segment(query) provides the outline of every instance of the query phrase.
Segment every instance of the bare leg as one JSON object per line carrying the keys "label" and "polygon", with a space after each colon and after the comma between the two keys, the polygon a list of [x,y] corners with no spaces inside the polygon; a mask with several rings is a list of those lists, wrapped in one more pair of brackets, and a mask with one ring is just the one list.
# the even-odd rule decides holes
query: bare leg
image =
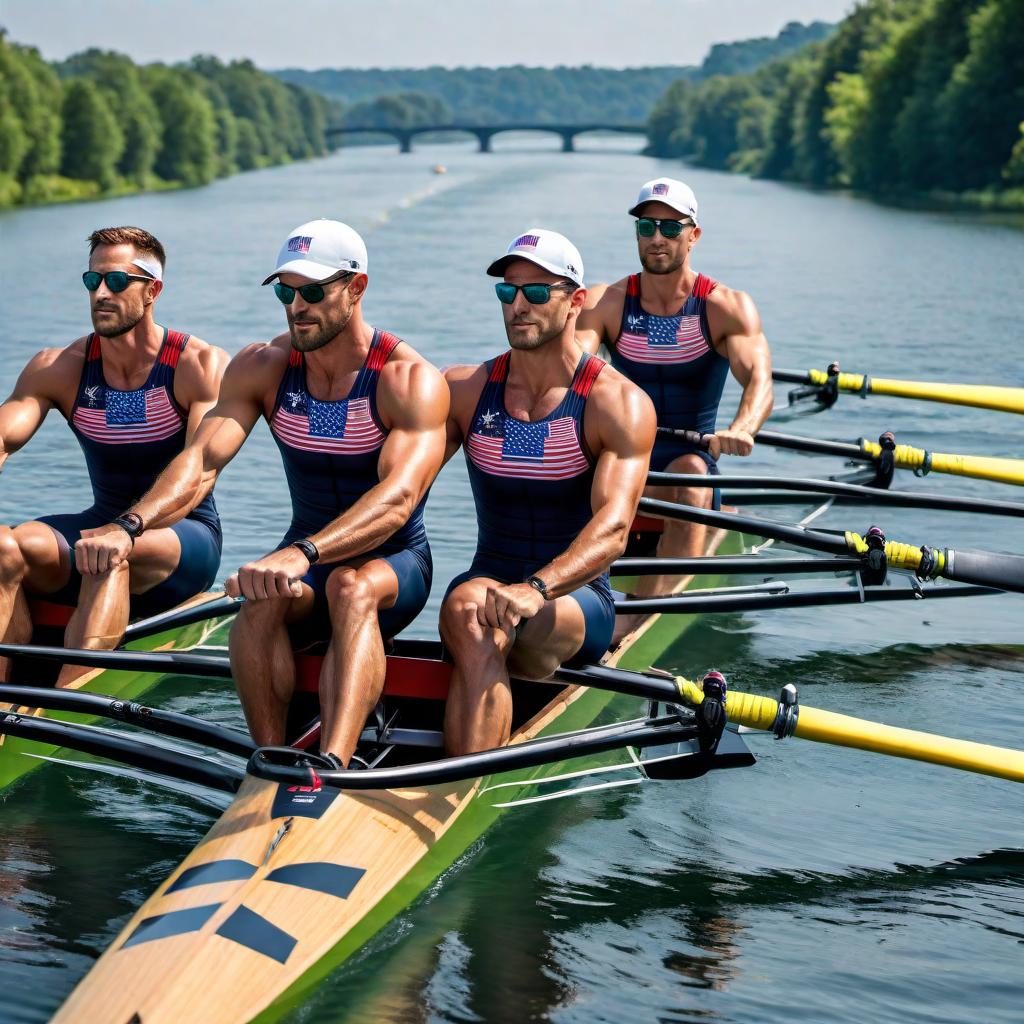
{"label": "bare leg", "polygon": [[321,731],[320,750],[336,755],[347,765],[367,720],[383,691],[386,669],[385,651],[377,617],[379,609],[392,606],[398,595],[398,580],[391,566],[383,560],[374,559],[357,568],[342,565],[328,577],[326,591],[331,615],[331,641],[322,665],[320,680]]}
{"label": "bare leg", "polygon": [[[6,526],[0,528],[0,638],[6,643],[25,643],[31,638],[32,627],[27,604],[22,588],[22,584],[27,568],[13,530]],[[0,658],[0,681],[7,681],[9,677],[10,658]]]}
{"label": "bare leg", "polygon": [[[656,552],[659,557],[696,557],[704,553],[708,527],[700,524],[665,519],[662,535]],[[701,508],[711,508],[713,493],[711,488],[653,487],[645,490],[645,496]],[[639,580],[635,592],[638,597],[644,597],[671,594],[679,585],[684,577],[670,575],[645,576]],[[697,455],[684,455],[672,461],[667,468],[667,472],[692,474],[707,472],[707,464]]]}
{"label": "bare leg", "polygon": [[259,745],[282,745],[286,740],[286,725],[288,708],[295,686],[294,659],[286,624],[308,614],[312,607],[313,592],[304,585],[302,597],[275,599],[245,602],[232,627],[229,644],[231,669],[253,741]]}

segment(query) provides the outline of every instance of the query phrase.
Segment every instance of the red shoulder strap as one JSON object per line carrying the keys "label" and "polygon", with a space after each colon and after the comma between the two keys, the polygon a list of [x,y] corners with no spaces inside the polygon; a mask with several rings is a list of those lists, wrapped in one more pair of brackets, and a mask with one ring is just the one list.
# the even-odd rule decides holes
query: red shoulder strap
{"label": "red shoulder strap", "polygon": [[384,331],[379,331],[367,359],[367,369],[378,373],[387,362],[397,346],[401,343],[401,339],[394,335]]}
{"label": "red shoulder strap", "polygon": [[598,357],[591,355],[581,370],[573,384],[573,390],[585,400],[589,395],[598,376],[607,363]]}
{"label": "red shoulder strap", "polygon": [[627,282],[627,295],[631,297],[640,297],[640,274],[629,275]]}
{"label": "red shoulder strap", "polygon": [[293,347],[289,354],[289,366],[296,367],[303,365],[303,353]]}
{"label": "red shoulder strap", "polygon": [[718,282],[699,272],[697,278],[694,284],[693,293],[696,298],[702,300],[706,299],[717,286]]}
{"label": "red shoulder strap", "polygon": [[190,336],[174,330],[168,330],[167,337],[163,346],[160,358],[161,363],[175,369]]}
{"label": "red shoulder strap", "polygon": [[94,333],[89,336],[87,344],[86,361],[93,361],[101,358],[101,352],[100,339],[98,335]]}
{"label": "red shoulder strap", "polygon": [[510,352],[506,351],[496,358],[492,367],[489,378],[489,382],[499,383],[505,380],[507,376],[510,357]]}

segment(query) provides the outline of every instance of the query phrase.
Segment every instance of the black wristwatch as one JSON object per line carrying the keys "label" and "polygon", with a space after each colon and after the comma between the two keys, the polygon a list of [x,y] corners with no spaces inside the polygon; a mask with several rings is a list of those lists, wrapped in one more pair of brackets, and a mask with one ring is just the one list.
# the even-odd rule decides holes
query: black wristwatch
{"label": "black wristwatch", "polygon": [[124,530],[131,539],[133,548],[138,535],[139,536],[144,532],[144,524],[142,518],[138,514],[131,512],[125,512],[116,517],[112,520],[112,524],[117,526]]}
{"label": "black wristwatch", "polygon": [[320,554],[315,544],[310,539],[300,539],[293,542],[291,546],[294,546],[300,550],[307,559],[310,565],[316,564],[319,560]]}
{"label": "black wristwatch", "polygon": [[541,594],[542,598],[546,601],[550,600],[547,586],[545,582],[536,575],[532,575],[527,578],[525,582],[536,590]]}

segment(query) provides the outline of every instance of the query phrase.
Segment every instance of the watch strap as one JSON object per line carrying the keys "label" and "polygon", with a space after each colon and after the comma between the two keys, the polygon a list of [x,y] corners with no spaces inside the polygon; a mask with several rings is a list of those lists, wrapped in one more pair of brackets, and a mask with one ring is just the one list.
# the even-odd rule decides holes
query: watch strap
{"label": "watch strap", "polygon": [[320,554],[315,544],[310,539],[299,539],[292,542],[292,545],[299,549],[307,559],[311,566],[319,561]]}
{"label": "watch strap", "polygon": [[536,590],[541,594],[542,598],[546,601],[550,600],[547,586],[545,582],[536,575],[530,575],[525,582]]}

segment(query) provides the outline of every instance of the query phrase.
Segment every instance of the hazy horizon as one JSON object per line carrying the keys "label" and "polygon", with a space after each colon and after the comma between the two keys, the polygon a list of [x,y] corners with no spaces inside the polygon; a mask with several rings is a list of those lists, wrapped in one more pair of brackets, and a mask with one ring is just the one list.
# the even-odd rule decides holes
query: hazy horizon
{"label": "hazy horizon", "polygon": [[110,0],[97,0],[87,5],[69,0],[2,0],[0,25],[14,42],[37,47],[46,59],[57,61],[90,47],[120,51],[140,63],[185,61],[196,54],[212,54],[224,60],[248,58],[263,69],[486,67],[521,65],[550,67],[590,65],[614,68],[700,64],[713,44],[777,34],[787,22],[838,21],[853,5],[853,0],[639,0],[627,4],[604,0],[522,0],[513,7],[472,0],[448,0],[441,9],[422,0],[379,0],[370,8],[348,8],[326,0],[309,0],[300,11],[286,11],[268,3],[244,3],[239,0],[141,0],[133,8]]}

